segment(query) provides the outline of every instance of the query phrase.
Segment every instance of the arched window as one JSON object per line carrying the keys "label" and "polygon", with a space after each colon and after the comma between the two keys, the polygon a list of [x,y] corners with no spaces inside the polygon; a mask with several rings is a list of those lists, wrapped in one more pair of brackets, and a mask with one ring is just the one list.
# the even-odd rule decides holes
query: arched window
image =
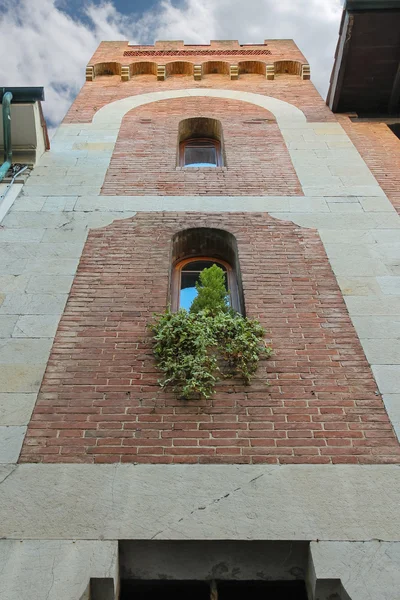
{"label": "arched window", "polygon": [[220,167],[224,165],[222,139],[222,128],[221,124],[218,120],[204,117],[196,117],[183,120],[179,125],[179,146],[178,165],[185,168],[202,167]]}
{"label": "arched window", "polygon": [[243,297],[241,289],[241,283],[240,270],[237,253],[237,246],[235,237],[227,231],[208,228],[195,228],[181,231],[173,237],[173,256],[171,286],[171,310],[176,311],[180,308],[189,309],[197,293],[195,285],[199,281],[200,273],[215,264],[225,272],[226,284],[229,295],[229,303],[234,310],[243,314]]}
{"label": "arched window", "polygon": [[219,259],[210,257],[195,257],[197,258],[183,260],[175,266],[174,273],[174,289],[174,295],[177,301],[177,308],[182,308],[189,310],[194,299],[197,295],[196,284],[199,280],[200,274],[203,270],[210,267],[215,264],[223,270],[225,274],[225,284],[229,294],[229,302],[232,307],[237,309],[237,285],[234,271],[228,263]]}

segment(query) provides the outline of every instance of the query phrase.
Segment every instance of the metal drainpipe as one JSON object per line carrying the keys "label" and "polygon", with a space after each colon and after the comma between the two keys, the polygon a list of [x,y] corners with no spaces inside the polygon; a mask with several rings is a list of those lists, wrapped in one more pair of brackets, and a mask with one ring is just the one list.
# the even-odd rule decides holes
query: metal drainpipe
{"label": "metal drainpipe", "polygon": [[10,92],[6,92],[3,97],[2,103],[3,115],[3,127],[4,149],[4,162],[0,168],[0,183],[6,175],[12,164],[12,155],[11,132],[11,102],[13,98],[13,94]]}

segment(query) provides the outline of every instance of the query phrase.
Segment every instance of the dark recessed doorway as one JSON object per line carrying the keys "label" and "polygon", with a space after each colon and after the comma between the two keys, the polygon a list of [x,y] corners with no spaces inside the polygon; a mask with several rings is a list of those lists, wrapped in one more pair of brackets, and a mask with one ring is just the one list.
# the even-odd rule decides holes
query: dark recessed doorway
{"label": "dark recessed doorway", "polygon": [[156,580],[152,581],[136,580],[122,580],[121,593],[121,600],[243,600],[308,600],[304,582],[300,581],[273,582],[257,581],[217,581],[213,583],[201,581],[168,581]]}

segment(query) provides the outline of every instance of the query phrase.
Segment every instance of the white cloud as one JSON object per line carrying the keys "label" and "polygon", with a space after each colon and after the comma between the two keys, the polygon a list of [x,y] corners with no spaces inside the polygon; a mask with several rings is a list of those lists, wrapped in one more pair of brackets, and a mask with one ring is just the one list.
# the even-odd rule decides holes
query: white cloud
{"label": "white cloud", "polygon": [[342,8],[343,0],[187,0],[183,9],[174,8],[168,0],[162,3],[162,19],[157,26],[157,34],[160,39],[184,39],[189,43],[206,43],[211,39],[239,39],[240,43],[261,42],[265,39],[294,39],[311,64],[313,81],[322,95],[326,96],[338,34]]}
{"label": "white cloud", "polygon": [[104,4],[97,12],[94,21],[93,7],[89,6],[87,10],[88,17],[92,19],[92,26],[72,19],[64,12],[56,8],[53,0],[5,0],[4,12],[0,19],[0,54],[2,58],[0,65],[0,77],[1,85],[14,86],[44,86],[46,95],[45,109],[47,117],[54,123],[59,122],[66,112],[73,98],[79,90],[84,80],[85,65],[102,39],[129,39],[130,24],[129,20],[120,15],[110,3]]}
{"label": "white cloud", "polygon": [[183,6],[174,6],[170,0],[161,0],[155,8],[143,14],[139,20],[119,13],[112,2],[104,2],[100,6],[89,3],[83,8],[87,18],[85,22],[73,19],[55,5],[57,0],[3,0],[3,10],[0,17],[0,54],[3,58],[0,65],[0,85],[13,86],[39,85],[45,87],[46,94],[45,111],[48,118],[52,123],[59,123],[83,83],[85,66],[101,40],[129,39],[140,43],[151,43],[156,39],[184,39],[186,43],[208,43],[210,39],[239,39],[241,43],[260,42],[268,38],[293,38],[311,63],[313,80],[322,94],[326,94],[337,36],[341,12],[341,0],[224,0],[186,0]]}

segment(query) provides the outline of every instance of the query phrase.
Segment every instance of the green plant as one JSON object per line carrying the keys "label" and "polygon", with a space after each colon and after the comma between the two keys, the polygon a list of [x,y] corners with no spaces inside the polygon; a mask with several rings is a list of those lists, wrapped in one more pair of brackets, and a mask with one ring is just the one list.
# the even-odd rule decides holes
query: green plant
{"label": "green plant", "polygon": [[208,310],[210,314],[214,315],[220,312],[227,312],[229,309],[229,295],[225,283],[225,272],[215,264],[210,267],[205,269],[200,273],[199,280],[196,284],[197,295],[190,308],[190,313],[198,313],[203,310]]}
{"label": "green plant", "polygon": [[248,384],[256,371],[260,357],[268,358],[273,351],[263,341],[265,332],[258,321],[246,318],[229,308],[224,272],[218,266],[214,265],[200,274],[200,283],[196,285],[198,295],[191,305],[190,313],[183,309],[175,313],[169,311],[157,316],[155,322],[150,325],[154,335],[154,352],[158,366],[164,374],[164,379],[160,383],[163,388],[170,386],[183,397],[190,398],[197,396],[210,397],[214,392],[215,385],[221,378],[239,376]]}

